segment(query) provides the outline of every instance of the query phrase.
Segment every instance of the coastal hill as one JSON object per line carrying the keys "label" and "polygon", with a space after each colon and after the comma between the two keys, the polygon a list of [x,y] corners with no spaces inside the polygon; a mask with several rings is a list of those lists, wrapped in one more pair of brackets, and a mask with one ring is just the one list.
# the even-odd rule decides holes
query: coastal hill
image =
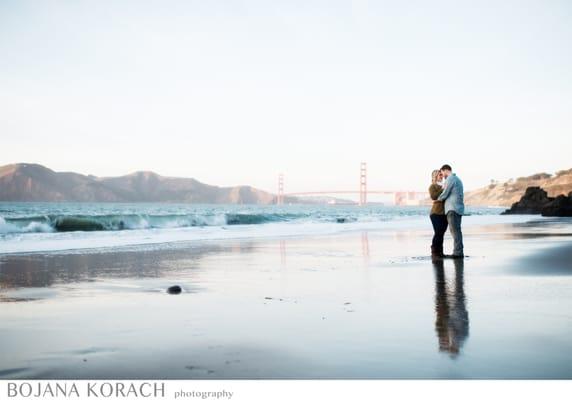
{"label": "coastal hill", "polygon": [[528,187],[540,187],[546,191],[548,196],[555,197],[562,194],[566,195],[572,191],[572,169],[558,171],[553,175],[546,173],[539,173],[526,177],[522,177],[504,182],[499,182],[493,181],[488,186],[465,193],[465,201],[468,205],[481,206],[510,206],[514,203],[519,201]]}
{"label": "coastal hill", "polygon": [[[275,202],[275,196],[270,193],[247,186],[221,187],[208,185],[191,178],[165,177],[152,172],[144,171],[118,177],[99,177],[69,172],[57,172],[38,164],[18,163],[0,167],[0,201],[67,201],[90,202],[171,202],[194,203],[235,204],[271,204]],[[288,201],[292,202],[296,199],[288,198]]]}

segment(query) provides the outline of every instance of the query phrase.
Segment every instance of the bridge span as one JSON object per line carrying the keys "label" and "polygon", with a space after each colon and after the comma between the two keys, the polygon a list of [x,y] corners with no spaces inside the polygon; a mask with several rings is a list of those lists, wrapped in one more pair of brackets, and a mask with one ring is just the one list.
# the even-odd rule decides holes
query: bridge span
{"label": "bridge span", "polygon": [[320,196],[341,195],[348,194],[359,194],[359,205],[363,205],[367,204],[367,198],[369,194],[382,194],[394,196],[394,204],[399,205],[408,205],[425,199],[429,196],[427,192],[423,192],[407,190],[374,190],[368,189],[367,182],[367,163],[361,162],[360,169],[359,190],[325,190],[315,191],[293,192],[284,193],[284,174],[279,174],[278,181],[278,192],[276,199],[276,204],[284,204],[285,197]]}

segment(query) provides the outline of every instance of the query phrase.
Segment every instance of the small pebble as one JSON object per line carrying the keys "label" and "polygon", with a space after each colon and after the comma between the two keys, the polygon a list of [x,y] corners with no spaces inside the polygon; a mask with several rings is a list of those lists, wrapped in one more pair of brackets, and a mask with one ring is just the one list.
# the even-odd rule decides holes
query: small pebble
{"label": "small pebble", "polygon": [[167,293],[172,294],[180,294],[182,292],[182,288],[180,286],[176,285],[174,286],[172,286],[167,289]]}

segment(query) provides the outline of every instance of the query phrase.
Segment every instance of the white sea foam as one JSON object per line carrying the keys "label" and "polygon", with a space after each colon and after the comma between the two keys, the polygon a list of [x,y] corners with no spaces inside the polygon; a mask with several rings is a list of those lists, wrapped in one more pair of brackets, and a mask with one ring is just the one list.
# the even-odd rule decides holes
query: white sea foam
{"label": "white sea foam", "polygon": [[[191,241],[189,242],[232,239],[251,239],[329,235],[355,231],[372,231],[383,232],[406,231],[418,231],[430,234],[432,228],[427,216],[404,216],[385,221],[354,222],[346,223],[320,222],[309,220],[247,225],[227,225],[154,229],[141,229],[110,231],[82,232],[47,232],[39,230],[13,234],[9,227],[7,232],[12,234],[0,236],[0,253],[17,253],[42,252],[110,248],[138,245],[155,245],[165,243]],[[478,215],[463,218],[463,227],[495,224],[520,223],[540,218],[532,216],[520,216]],[[0,229],[8,225],[3,218],[0,222]]]}
{"label": "white sea foam", "polygon": [[22,233],[39,232],[45,232],[43,233],[53,232],[54,230],[49,224],[41,222],[35,221],[30,222],[23,226],[19,226],[12,223],[8,222],[0,215],[0,234]]}

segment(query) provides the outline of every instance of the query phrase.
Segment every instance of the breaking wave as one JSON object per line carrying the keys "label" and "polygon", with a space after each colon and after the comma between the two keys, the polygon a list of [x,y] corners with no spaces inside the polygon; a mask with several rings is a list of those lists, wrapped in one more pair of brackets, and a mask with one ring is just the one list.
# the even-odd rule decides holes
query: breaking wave
{"label": "breaking wave", "polygon": [[4,218],[0,216],[0,234],[18,233],[51,232],[96,231],[107,231],[194,227],[234,225],[249,225],[289,221],[305,217],[305,215],[296,214],[264,213],[257,214],[239,213],[224,213],[209,215],[185,214],[161,215],[143,215],[139,214],[121,215],[51,215],[28,217]]}
{"label": "breaking wave", "polygon": [[[366,207],[301,205],[297,206],[203,205],[136,203],[5,203],[0,203],[0,254],[67,250],[139,245],[150,245],[183,241],[253,238],[327,234],[357,230],[410,229],[415,226],[430,230],[427,207],[395,207],[373,206]],[[472,214],[485,216],[499,214],[500,210],[471,209]]]}

